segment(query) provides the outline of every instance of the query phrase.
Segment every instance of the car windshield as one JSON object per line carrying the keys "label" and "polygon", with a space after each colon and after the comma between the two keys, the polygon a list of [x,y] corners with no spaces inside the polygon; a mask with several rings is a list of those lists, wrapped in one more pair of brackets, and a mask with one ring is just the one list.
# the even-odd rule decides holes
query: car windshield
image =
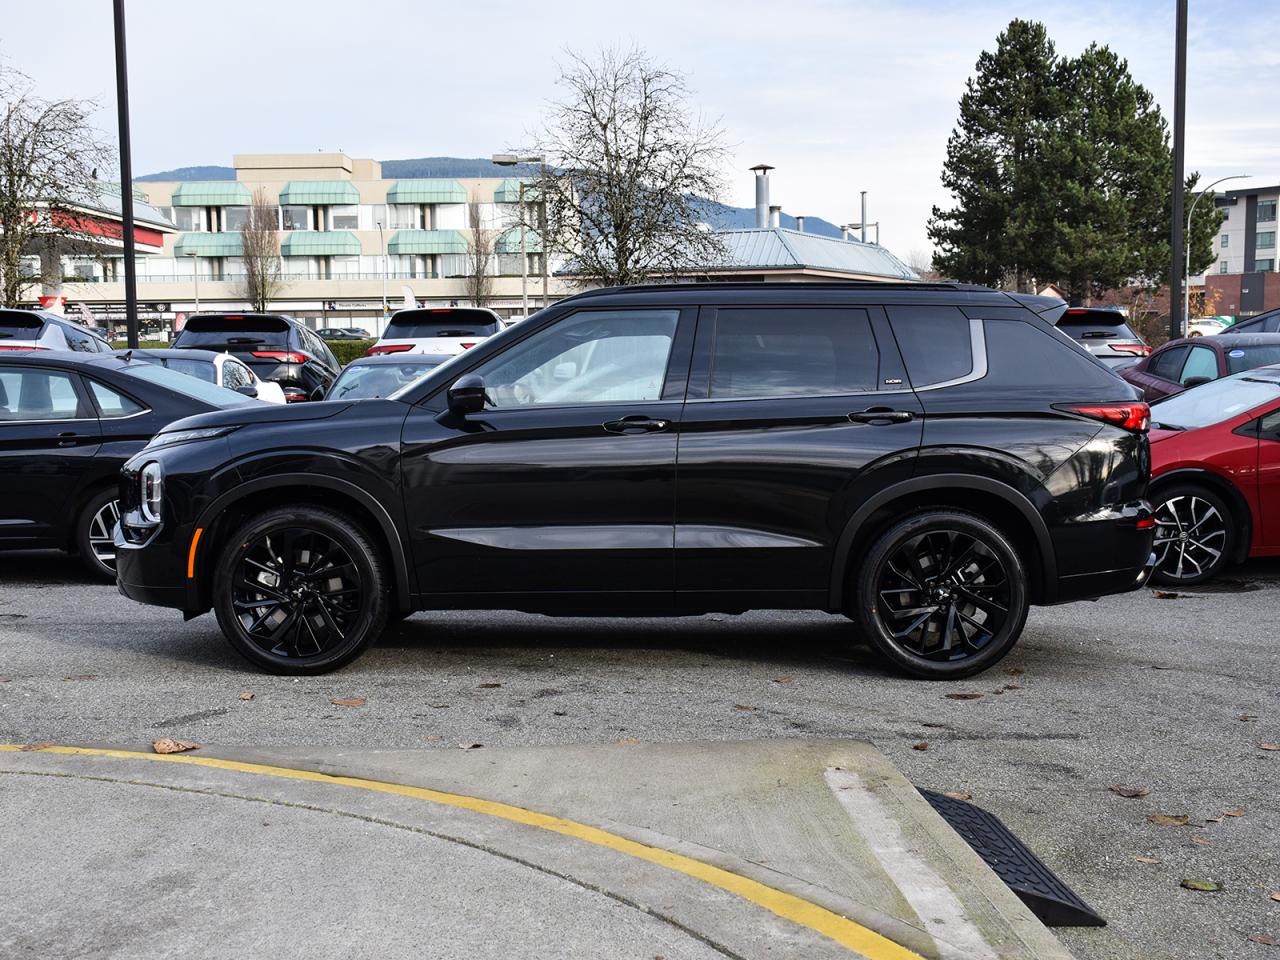
{"label": "car windshield", "polygon": [[434,363],[398,363],[394,364],[377,364],[355,365],[347,367],[335,383],[326,398],[330,400],[350,400],[387,397],[423,378],[440,364]]}
{"label": "car windshield", "polygon": [[123,375],[130,376],[166,387],[184,395],[219,408],[229,408],[258,402],[254,399],[186,374],[152,363],[134,363],[120,370]]}
{"label": "car windshield", "polygon": [[287,345],[289,336],[289,322],[281,317],[245,314],[241,315],[200,316],[189,318],[174,343],[174,347],[237,347],[248,348],[263,344],[278,346]]}
{"label": "car windshield", "polygon": [[500,322],[486,310],[461,308],[456,309],[422,310],[403,310],[392,316],[384,335],[387,339],[414,339],[456,337],[487,337],[499,332]]}
{"label": "car windshield", "polygon": [[1226,421],[1240,414],[1280,397],[1280,369],[1273,374],[1266,376],[1256,376],[1249,372],[1226,377],[1196,387],[1155,403],[1150,407],[1153,426],[1171,429],[1195,429]]}
{"label": "car windshield", "polygon": [[1280,363],[1280,344],[1264,344],[1233,348],[1226,352],[1227,365],[1229,373],[1239,373],[1254,369],[1261,366]]}
{"label": "car windshield", "polygon": [[0,340],[14,339],[27,340],[38,340],[45,321],[40,317],[33,314],[25,314],[20,311],[2,311],[0,315]]}

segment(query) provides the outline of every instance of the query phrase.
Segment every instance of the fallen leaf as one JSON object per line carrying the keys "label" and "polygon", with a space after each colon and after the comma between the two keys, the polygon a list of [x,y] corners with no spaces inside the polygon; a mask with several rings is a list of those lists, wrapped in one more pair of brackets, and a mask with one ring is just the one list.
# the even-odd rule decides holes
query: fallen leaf
{"label": "fallen leaf", "polygon": [[1242,714],[1237,717],[1238,720],[1244,722],[1251,722],[1257,720],[1257,715]]}
{"label": "fallen leaf", "polygon": [[366,698],[360,697],[353,697],[349,698],[341,698],[330,700],[333,705],[355,707],[366,705],[367,701]]}
{"label": "fallen leaf", "polygon": [[1180,826],[1187,825],[1189,821],[1189,816],[1185,815],[1152,814],[1147,817],[1148,821],[1161,825],[1176,826]]}
{"label": "fallen leaf", "polygon": [[195,743],[187,741],[168,738],[162,738],[153,742],[153,749],[156,754],[173,754],[198,749],[199,745]]}
{"label": "fallen leaf", "polygon": [[951,693],[943,695],[946,699],[959,700],[963,701],[980,699],[984,696],[982,693],[974,692],[965,692],[961,693]]}
{"label": "fallen leaf", "polygon": [[433,703],[428,706],[433,709],[445,709],[449,708],[450,704],[440,703]]}
{"label": "fallen leaf", "polygon": [[1169,665],[1161,665],[1153,664],[1150,669],[1157,670],[1172,670],[1176,667]]}
{"label": "fallen leaf", "polygon": [[1151,590],[1152,596],[1158,599],[1178,599],[1181,595],[1177,592],[1158,590]]}
{"label": "fallen leaf", "polygon": [[1024,669],[1020,668],[1009,668],[1005,670],[1005,673],[1011,676],[1019,676],[1025,673]]}
{"label": "fallen leaf", "polygon": [[1266,751],[1280,751],[1280,744],[1265,742],[1259,743],[1259,748]]}
{"label": "fallen leaf", "polygon": [[916,743],[912,745],[912,749],[918,751],[926,751],[929,747],[929,743],[924,741]]}
{"label": "fallen leaf", "polygon": [[1134,859],[1138,862],[1146,864],[1158,864],[1162,862],[1160,859],[1148,856],[1139,856]]}
{"label": "fallen leaf", "polygon": [[1008,690],[1019,690],[1023,689],[1022,685],[1018,684],[1006,684],[1003,689],[1007,691]]}
{"label": "fallen leaf", "polygon": [[425,741],[434,742],[438,742],[444,739],[440,736],[436,735],[429,735],[425,737]]}
{"label": "fallen leaf", "polygon": [[465,750],[470,750],[482,748],[484,744],[478,743],[458,743],[458,748]]}
{"label": "fallen leaf", "polygon": [[98,679],[96,675],[74,675],[72,676],[67,676],[62,679],[65,681],[85,681]]}
{"label": "fallen leaf", "polygon": [[954,791],[944,792],[944,795],[952,799],[963,801],[969,801],[973,799],[972,794],[966,792]]}
{"label": "fallen leaf", "polygon": [[553,711],[553,716],[563,717],[568,715],[566,711]]}
{"label": "fallen leaf", "polygon": [[1275,901],[1280,902],[1280,891],[1275,891],[1269,894],[1271,900]]}
{"label": "fallen leaf", "polygon": [[0,683],[6,683],[11,682],[11,678],[4,676],[0,676]]}
{"label": "fallen leaf", "polygon": [[1205,837],[1191,837],[1191,842],[1198,845],[1205,846],[1212,845],[1212,840]]}
{"label": "fallen leaf", "polygon": [[1110,791],[1124,798],[1139,798],[1147,796],[1151,793],[1150,788],[1135,786],[1130,786],[1119,784],[1114,784],[1109,787]]}
{"label": "fallen leaf", "polygon": [[496,682],[486,682],[478,685],[477,689],[491,689],[500,688],[503,684]]}
{"label": "fallen leaf", "polygon": [[54,745],[48,742],[38,742],[23,745],[20,749],[20,752],[31,752],[42,751]]}
{"label": "fallen leaf", "polygon": [[735,704],[734,709],[738,711],[755,711],[759,708],[756,707],[742,704]]}
{"label": "fallen leaf", "polygon": [[251,692],[242,692],[239,696],[240,701],[249,701],[254,699],[255,694]]}
{"label": "fallen leaf", "polygon": [[1222,815],[1218,815],[1220,816],[1206,818],[1205,821],[1206,824],[1213,823],[1221,823],[1224,819]]}
{"label": "fallen leaf", "polygon": [[1223,816],[1235,818],[1238,817],[1242,817],[1246,815],[1247,811],[1241,808],[1237,808],[1231,810],[1223,811]]}
{"label": "fallen leaf", "polygon": [[1180,884],[1182,888],[1203,892],[1217,892],[1222,890],[1222,884],[1213,881],[1196,879],[1183,879]]}
{"label": "fallen leaf", "polygon": [[793,683],[793,678],[790,676],[784,676],[779,678],[775,678],[773,682],[780,684],[789,684]]}
{"label": "fallen leaf", "polygon": [[1251,934],[1247,939],[1248,941],[1264,945],[1273,946],[1280,946],[1280,939],[1264,934]]}
{"label": "fallen leaf", "polygon": [[624,738],[617,741],[618,745],[637,745],[641,743],[640,739],[632,738]]}
{"label": "fallen leaf", "polygon": [[921,725],[927,728],[944,728],[947,726],[945,724],[933,722],[922,722]]}

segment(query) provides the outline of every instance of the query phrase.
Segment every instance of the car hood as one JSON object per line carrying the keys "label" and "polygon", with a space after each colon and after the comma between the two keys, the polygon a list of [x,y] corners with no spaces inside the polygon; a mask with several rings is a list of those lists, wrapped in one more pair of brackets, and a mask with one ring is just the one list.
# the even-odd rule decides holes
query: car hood
{"label": "car hood", "polygon": [[281,405],[262,402],[191,416],[171,423],[165,427],[162,433],[227,426],[242,426],[260,423],[293,422],[324,420],[342,413],[352,405],[348,402],[312,402]]}

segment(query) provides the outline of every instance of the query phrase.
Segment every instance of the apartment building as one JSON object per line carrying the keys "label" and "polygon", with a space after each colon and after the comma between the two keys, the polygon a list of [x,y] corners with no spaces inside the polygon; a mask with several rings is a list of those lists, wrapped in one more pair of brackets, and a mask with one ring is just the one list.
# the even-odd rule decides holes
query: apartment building
{"label": "apartment building", "polygon": [[1215,198],[1215,206],[1226,216],[1214,241],[1216,259],[1203,276],[1191,278],[1192,289],[1202,285],[1208,290],[1212,312],[1244,318],[1280,306],[1280,255],[1277,245],[1280,228],[1277,213],[1280,206],[1280,184],[1220,191]]}

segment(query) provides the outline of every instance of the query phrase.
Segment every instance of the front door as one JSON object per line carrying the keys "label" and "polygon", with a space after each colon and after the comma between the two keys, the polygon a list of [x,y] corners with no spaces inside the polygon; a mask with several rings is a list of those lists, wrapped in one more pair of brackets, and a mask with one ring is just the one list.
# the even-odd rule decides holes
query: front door
{"label": "front door", "polygon": [[1258,494],[1261,517],[1261,536],[1255,536],[1254,543],[1274,549],[1280,549],[1280,408],[1262,417],[1259,424],[1258,472]]}
{"label": "front door", "polygon": [[669,607],[672,598],[673,530],[677,425],[681,414],[695,311],[669,309],[583,309],[564,315],[467,371],[484,377],[487,399],[484,412],[460,417],[448,411],[443,393],[416,407],[404,425],[402,468],[407,521],[411,531],[419,587],[428,604],[475,603],[480,594],[496,605],[578,604],[627,600],[654,609]]}
{"label": "front door", "polygon": [[7,364],[0,367],[0,544],[10,547],[28,545],[63,545],[58,541],[68,527],[65,517],[70,498],[101,443],[100,425],[74,374],[60,370]]}
{"label": "front door", "polygon": [[909,476],[922,433],[922,409],[905,376],[894,338],[880,308],[783,306],[702,309],[688,399],[680,429],[676,531],[676,578],[678,598],[688,610],[714,606],[804,606],[825,604],[834,549],[847,519],[872,489]]}

